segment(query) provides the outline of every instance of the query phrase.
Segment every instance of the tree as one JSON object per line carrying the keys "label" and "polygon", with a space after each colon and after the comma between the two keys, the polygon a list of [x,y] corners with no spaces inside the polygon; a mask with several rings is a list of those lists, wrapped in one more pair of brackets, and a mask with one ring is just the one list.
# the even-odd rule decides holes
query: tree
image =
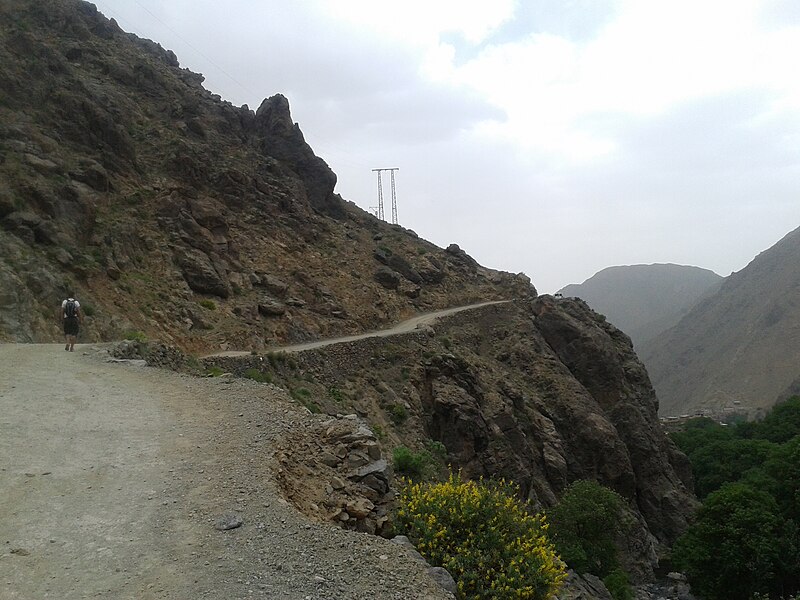
{"label": "tree", "polygon": [[738,481],[744,474],[753,469],[760,468],[774,448],[774,444],[762,439],[738,439],[718,440],[714,439],[704,446],[698,446],[689,456],[692,466],[695,479],[695,487],[698,497],[702,498],[721,487],[725,483]]}
{"label": "tree", "polygon": [[785,443],[800,434],[800,396],[795,396],[775,406],[771,410],[761,422],[756,424],[755,431],[751,433],[754,438],[765,439],[777,443]]}
{"label": "tree", "polygon": [[610,574],[619,564],[614,539],[621,526],[621,511],[623,500],[618,494],[594,481],[585,480],[572,483],[566,490],[559,503],[547,512],[553,542],[560,556],[573,569],[580,574],[589,572],[602,578]]}
{"label": "tree", "polygon": [[800,435],[790,441],[774,448],[765,462],[763,469],[765,473],[775,481],[774,490],[774,495],[782,511],[784,517],[793,519],[796,523],[800,523]]}
{"label": "tree", "polygon": [[747,600],[757,593],[768,593],[777,587],[782,569],[781,548],[776,541],[781,540],[783,523],[777,503],[768,493],[753,489],[743,483],[729,483],[709,495],[698,513],[696,521],[676,543],[672,553],[673,561],[685,570],[693,587],[700,595],[711,600]]}

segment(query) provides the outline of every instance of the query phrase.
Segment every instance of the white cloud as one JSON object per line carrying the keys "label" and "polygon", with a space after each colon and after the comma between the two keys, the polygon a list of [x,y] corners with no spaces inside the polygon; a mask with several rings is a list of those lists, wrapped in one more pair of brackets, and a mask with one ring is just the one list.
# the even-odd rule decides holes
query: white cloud
{"label": "white cloud", "polygon": [[355,26],[361,34],[364,28],[381,36],[387,36],[402,43],[421,46],[427,49],[437,44],[443,33],[458,33],[471,43],[480,43],[513,15],[515,1],[511,0],[494,0],[490,2],[483,0],[406,0],[400,3],[388,0],[339,0],[335,2],[317,0],[315,3],[319,10],[333,19],[347,22]]}

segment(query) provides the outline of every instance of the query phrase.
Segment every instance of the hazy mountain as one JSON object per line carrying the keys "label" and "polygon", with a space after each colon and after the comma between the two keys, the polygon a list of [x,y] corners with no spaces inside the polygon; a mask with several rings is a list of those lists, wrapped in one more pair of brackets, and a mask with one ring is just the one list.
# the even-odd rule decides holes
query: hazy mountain
{"label": "hazy mountain", "polygon": [[660,398],[660,412],[667,415],[693,412],[705,408],[716,410],[739,408],[754,414],[760,408],[769,407],[787,393],[800,391],[800,253],[800,228],[790,233],[775,245],[759,255],[744,269],[726,278],[717,293],[696,305],[677,325],[638,348]]}
{"label": "hazy mountain", "polygon": [[652,264],[648,265],[615,266],[603,269],[581,284],[571,284],[559,291],[565,296],[582,298],[595,310],[603,314],[616,326],[628,334],[637,347],[677,323],[698,300],[716,291],[722,278],[712,271],[696,267],[671,264]]}

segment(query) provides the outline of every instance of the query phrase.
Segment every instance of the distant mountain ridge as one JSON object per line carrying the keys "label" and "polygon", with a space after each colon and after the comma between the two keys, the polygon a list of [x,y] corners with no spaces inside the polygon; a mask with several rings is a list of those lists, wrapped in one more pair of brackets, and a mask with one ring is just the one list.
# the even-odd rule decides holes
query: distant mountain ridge
{"label": "distant mountain ridge", "polygon": [[714,295],[700,302],[675,326],[637,348],[646,366],[659,397],[661,414],[673,415],[706,409],[716,413],[735,410],[755,415],[782,398],[800,391],[800,228],[789,233],[775,245],[760,254],[742,270],[729,276]]}
{"label": "distant mountain ridge", "polygon": [[723,278],[712,271],[693,266],[670,264],[641,264],[637,265],[613,266],[602,270],[581,284],[570,284],[560,290],[561,295],[581,297],[595,310],[603,314],[616,326],[629,335],[637,347],[678,323],[697,301],[715,292]]}

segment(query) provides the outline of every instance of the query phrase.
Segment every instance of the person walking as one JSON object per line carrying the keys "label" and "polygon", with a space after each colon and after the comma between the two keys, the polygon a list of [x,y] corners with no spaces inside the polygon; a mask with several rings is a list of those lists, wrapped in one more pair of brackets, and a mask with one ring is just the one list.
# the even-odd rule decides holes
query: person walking
{"label": "person walking", "polygon": [[80,303],[74,297],[70,296],[62,301],[60,313],[66,342],[65,351],[74,351],[74,346],[76,342],[80,327],[83,322],[83,314],[80,307]]}

